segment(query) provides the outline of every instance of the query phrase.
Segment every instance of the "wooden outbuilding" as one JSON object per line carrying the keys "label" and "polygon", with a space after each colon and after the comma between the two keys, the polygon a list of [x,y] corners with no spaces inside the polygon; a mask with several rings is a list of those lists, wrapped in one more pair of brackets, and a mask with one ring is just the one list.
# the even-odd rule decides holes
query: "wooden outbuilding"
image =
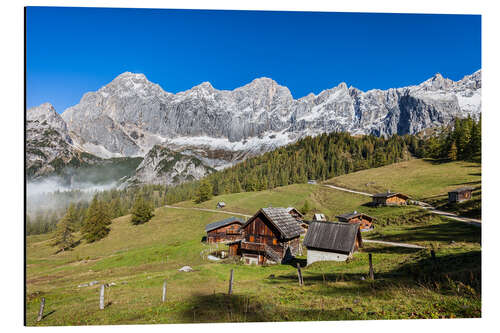
{"label": "wooden outbuilding", "polygon": [[351,257],[356,250],[363,246],[359,223],[329,222],[317,222],[311,222],[303,243],[307,250],[307,266],[318,261],[344,261]]}
{"label": "wooden outbuilding", "polygon": [[229,244],[230,250],[230,255],[238,255],[242,257],[245,264],[251,264],[282,263],[301,253],[300,240],[300,236],[303,231],[296,219],[290,215],[286,208],[280,208],[270,207],[261,209],[244,224],[241,228],[243,239]]}
{"label": "wooden outbuilding", "polygon": [[224,208],[226,205],[226,203],[224,202],[218,202],[216,208],[217,209]]}
{"label": "wooden outbuilding", "polygon": [[287,209],[288,213],[298,220],[302,220],[304,217],[302,213],[297,209],[293,207],[289,207],[285,209]]}
{"label": "wooden outbuilding", "polygon": [[473,188],[471,187],[461,187],[463,188],[458,188],[452,191],[448,192],[448,202],[451,203],[458,203],[469,200],[472,198],[472,194]]}
{"label": "wooden outbuilding", "polygon": [[231,217],[229,218],[206,225],[205,230],[207,234],[207,243],[228,242],[243,238],[240,229],[240,227],[244,224],[244,220],[237,217]]}
{"label": "wooden outbuilding", "polygon": [[317,213],[313,215],[313,219],[311,220],[316,221],[326,221],[326,216],[324,214],[320,213]]}
{"label": "wooden outbuilding", "polygon": [[349,223],[359,223],[361,231],[365,231],[372,230],[374,227],[373,222],[375,218],[360,212],[355,211],[351,213],[347,213],[336,216],[336,217],[340,222]]}
{"label": "wooden outbuilding", "polygon": [[389,190],[386,192],[380,193],[372,195],[372,203],[375,205],[382,205],[386,206],[399,205],[406,205],[407,201],[409,198],[408,196],[398,192],[390,192]]}

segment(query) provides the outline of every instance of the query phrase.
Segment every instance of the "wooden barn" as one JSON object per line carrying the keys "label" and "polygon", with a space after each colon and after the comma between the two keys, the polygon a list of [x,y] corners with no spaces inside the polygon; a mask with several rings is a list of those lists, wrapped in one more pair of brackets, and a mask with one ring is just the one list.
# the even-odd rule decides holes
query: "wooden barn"
{"label": "wooden barn", "polygon": [[224,202],[218,202],[216,206],[216,209],[218,209],[226,207],[226,203]]}
{"label": "wooden barn", "polygon": [[362,247],[362,240],[359,223],[329,222],[311,222],[303,243],[307,250],[307,266],[318,261],[344,261],[351,257],[353,253]]}
{"label": "wooden barn", "polygon": [[243,238],[240,231],[240,227],[244,224],[245,221],[239,218],[235,217],[231,217],[229,218],[206,225],[205,230],[207,234],[207,243],[228,242]]}
{"label": "wooden barn", "polygon": [[458,188],[452,191],[448,192],[448,202],[451,203],[458,203],[469,200],[472,198],[472,194],[473,188],[471,187],[461,187],[463,188]]}
{"label": "wooden barn", "polygon": [[409,198],[408,196],[397,192],[392,192],[389,191],[381,193],[375,194],[372,197],[372,203],[375,205],[382,205],[386,206],[399,205],[406,205],[407,201]]}
{"label": "wooden barn", "polygon": [[375,218],[360,212],[355,211],[351,213],[347,213],[336,216],[336,217],[340,222],[351,223],[359,223],[361,231],[363,231],[372,230],[374,227],[373,222]]}
{"label": "wooden barn", "polygon": [[300,240],[300,235],[303,231],[296,219],[288,213],[287,208],[280,208],[270,207],[268,208],[262,208],[241,227],[243,239],[229,244],[230,249],[229,252],[231,256],[240,255],[246,264],[282,263],[301,253]]}

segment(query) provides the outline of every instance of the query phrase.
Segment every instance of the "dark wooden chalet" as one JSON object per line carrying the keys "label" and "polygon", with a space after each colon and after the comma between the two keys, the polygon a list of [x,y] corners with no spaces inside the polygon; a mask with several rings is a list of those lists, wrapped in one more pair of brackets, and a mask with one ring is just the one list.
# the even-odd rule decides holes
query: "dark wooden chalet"
{"label": "dark wooden chalet", "polygon": [[382,205],[386,206],[397,205],[406,205],[407,201],[409,198],[408,196],[401,193],[388,191],[382,193],[374,194],[372,197],[372,203],[375,205]]}
{"label": "dark wooden chalet", "polygon": [[304,231],[295,218],[289,214],[286,208],[280,208],[271,207],[267,208],[262,208],[241,227],[243,239],[229,244],[230,249],[229,254],[233,256],[238,255],[242,257],[243,261],[247,264],[281,263],[293,257],[301,252],[300,241],[300,234]]}
{"label": "dark wooden chalet", "polygon": [[373,221],[376,219],[372,217],[363,213],[360,213],[356,211],[355,211],[351,213],[347,213],[336,216],[340,222],[351,223],[358,223],[360,224],[360,228],[362,231],[369,230],[373,229]]}
{"label": "dark wooden chalet", "polygon": [[303,243],[307,250],[307,264],[309,265],[317,261],[344,261],[351,257],[353,253],[362,247],[362,240],[359,223],[329,222],[322,222],[317,221],[311,222]]}
{"label": "dark wooden chalet", "polygon": [[232,217],[206,225],[205,229],[207,233],[207,243],[226,242],[232,241],[243,238],[240,229],[240,228],[244,223],[245,221],[239,218],[235,217]]}
{"label": "dark wooden chalet", "polygon": [[452,191],[448,192],[448,202],[451,203],[457,203],[469,200],[472,198],[472,194],[473,188],[471,187],[461,187],[463,188],[458,188]]}

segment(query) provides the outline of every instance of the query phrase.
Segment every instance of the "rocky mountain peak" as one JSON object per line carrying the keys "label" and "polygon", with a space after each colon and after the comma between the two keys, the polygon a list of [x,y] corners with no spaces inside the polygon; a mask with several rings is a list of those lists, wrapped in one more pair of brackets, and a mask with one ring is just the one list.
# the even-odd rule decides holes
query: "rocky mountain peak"
{"label": "rocky mountain peak", "polygon": [[40,124],[47,125],[57,130],[62,134],[66,134],[67,130],[67,126],[65,121],[62,118],[56,111],[52,104],[48,103],[44,103],[40,105],[27,110],[27,120],[35,122],[36,121]]}

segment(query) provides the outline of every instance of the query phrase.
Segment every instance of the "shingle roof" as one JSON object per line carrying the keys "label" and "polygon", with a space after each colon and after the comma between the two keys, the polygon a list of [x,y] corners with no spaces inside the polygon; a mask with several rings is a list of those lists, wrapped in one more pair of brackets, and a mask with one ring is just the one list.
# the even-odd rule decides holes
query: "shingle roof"
{"label": "shingle roof", "polygon": [[293,238],[299,236],[303,232],[302,228],[295,218],[289,214],[286,208],[278,207],[270,207],[266,208],[262,208],[242,226],[242,228],[254,220],[255,217],[261,213],[277,228],[283,238],[288,239]]}
{"label": "shingle roof", "polygon": [[338,218],[344,220],[349,220],[356,217],[363,216],[367,217],[373,220],[374,220],[374,218],[366,214],[354,211],[355,212],[342,214],[335,216]]}
{"label": "shingle roof", "polygon": [[384,198],[389,198],[398,195],[407,199],[410,198],[406,195],[402,194],[398,192],[391,192],[387,191],[389,192],[385,192],[374,194],[373,197]]}
{"label": "shingle roof", "polygon": [[303,214],[297,209],[293,207],[287,207],[286,209],[289,214],[292,210],[294,210],[301,216],[303,216]]}
{"label": "shingle roof", "polygon": [[458,193],[467,191],[471,191],[475,189],[472,187],[461,187],[463,188],[458,188],[448,192],[451,193]]}
{"label": "shingle roof", "polygon": [[237,222],[241,224],[243,224],[245,221],[240,218],[236,217],[232,217],[219,221],[211,223],[205,226],[205,231],[208,232],[227,225]]}
{"label": "shingle roof", "polygon": [[310,224],[303,243],[308,248],[312,248],[337,252],[349,253],[353,251],[356,243],[356,238],[359,231],[359,223],[326,222],[320,222],[312,221]]}

